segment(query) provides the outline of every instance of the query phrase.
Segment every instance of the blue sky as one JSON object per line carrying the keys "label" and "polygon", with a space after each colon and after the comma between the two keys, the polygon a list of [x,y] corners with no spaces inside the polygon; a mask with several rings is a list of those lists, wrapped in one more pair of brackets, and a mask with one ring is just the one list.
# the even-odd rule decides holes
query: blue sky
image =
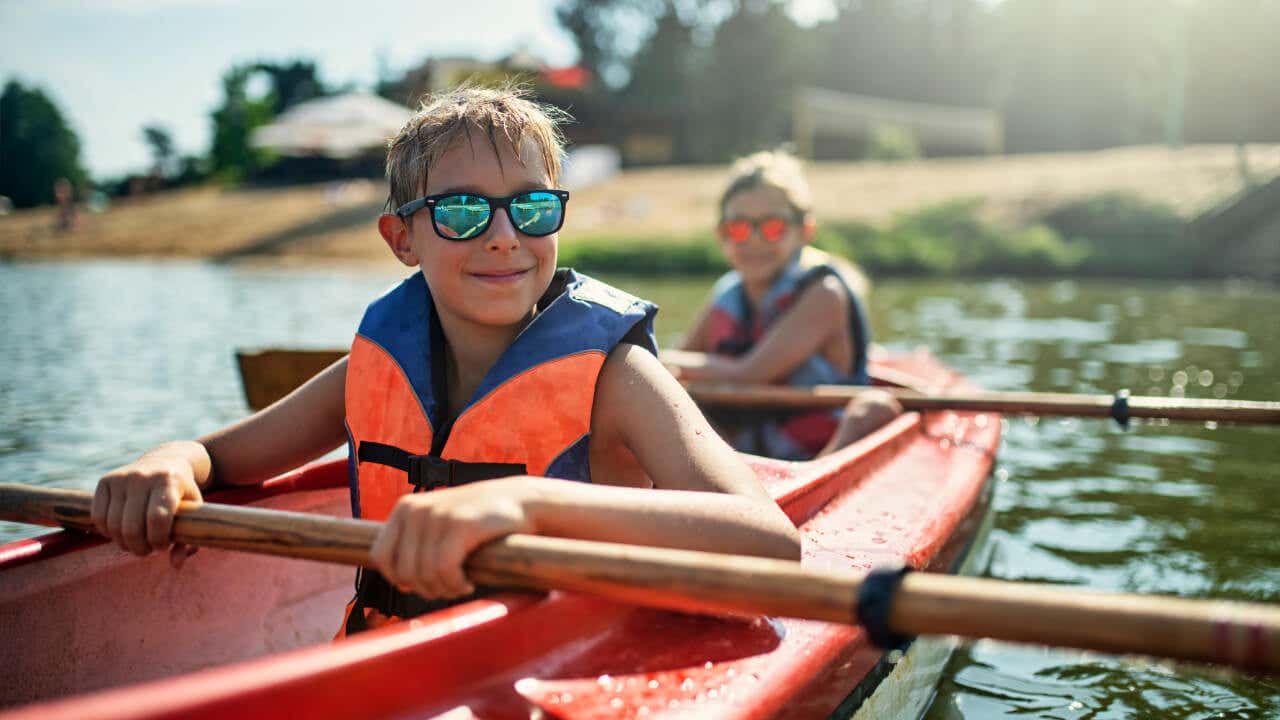
{"label": "blue sky", "polygon": [[438,2],[395,3],[382,0],[255,2],[248,0],[45,0],[41,2],[0,1],[0,78],[38,85],[53,97],[81,138],[84,160],[96,177],[145,167],[149,159],[140,128],[154,122],[170,128],[182,153],[204,153],[209,145],[209,111],[221,101],[220,74],[233,63],[258,59],[284,60],[301,57],[317,60],[324,81],[335,84],[354,82],[367,89],[376,79],[380,53],[393,71],[403,70],[430,55],[468,54],[496,59],[522,45],[554,64],[572,64],[577,54],[571,38],[554,22],[554,0]]}
{"label": "blue sky", "polygon": [[[170,129],[182,154],[204,154],[209,146],[209,112],[221,101],[220,75],[237,61],[315,59],[325,82],[370,88],[377,76],[380,55],[393,73],[420,63],[426,56],[469,55],[493,60],[523,46],[554,65],[572,64],[578,56],[571,37],[560,29],[554,18],[555,0],[421,0],[412,3],[387,0],[278,0],[0,0],[0,82],[13,78],[42,87],[64,111],[82,141],[82,158],[98,178],[146,168],[149,155],[140,135],[142,126],[155,122]],[[830,0],[792,0],[791,13],[803,23],[831,14]]]}
{"label": "blue sky", "polygon": [[[308,58],[317,61],[324,82],[372,87],[381,55],[392,72],[402,71],[430,55],[469,55],[493,60],[523,46],[554,65],[573,64],[577,54],[571,38],[554,20],[555,0],[421,0],[412,3],[387,0],[284,0],[279,2],[223,0],[0,0],[0,81],[12,78],[42,87],[64,111],[82,141],[82,157],[93,175],[100,177],[146,168],[149,153],[140,136],[142,126],[155,122],[170,129],[181,153],[204,154],[209,146],[209,112],[221,101],[220,75],[235,62]],[[790,11],[803,23],[830,14],[830,0],[793,0]]]}

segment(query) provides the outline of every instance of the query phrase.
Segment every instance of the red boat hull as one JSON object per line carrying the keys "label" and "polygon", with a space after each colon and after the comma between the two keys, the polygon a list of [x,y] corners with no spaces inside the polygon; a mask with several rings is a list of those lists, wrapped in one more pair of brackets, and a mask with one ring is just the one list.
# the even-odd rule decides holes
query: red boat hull
{"label": "red boat hull", "polygon": [[[17,708],[12,717],[184,718],[279,714],[313,717],[434,717],[529,718],[533,709],[560,718],[649,717],[791,718],[826,717],[845,699],[844,711],[874,691],[886,665],[859,628],[790,619],[696,617],[568,594],[504,594],[329,644],[353,587],[349,568],[203,549],[176,573],[163,557],[134,558],[99,542],[58,533],[0,548],[0,622],[12,632],[0,653],[2,703],[13,705],[124,685],[118,689]],[[1001,430],[998,415],[940,412],[923,417],[912,412],[833,456],[802,464],[751,458],[755,471],[802,532],[805,566],[856,571],[891,562],[950,572],[969,551],[986,508],[989,473]],[[309,467],[257,490],[222,494],[216,500],[348,515],[344,462]],[[892,359],[892,369],[953,389],[952,375],[924,353]]]}

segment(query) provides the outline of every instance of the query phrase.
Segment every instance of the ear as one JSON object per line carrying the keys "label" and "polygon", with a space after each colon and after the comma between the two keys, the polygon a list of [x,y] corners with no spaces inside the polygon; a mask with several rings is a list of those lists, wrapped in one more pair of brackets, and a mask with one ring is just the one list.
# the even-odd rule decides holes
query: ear
{"label": "ear", "polygon": [[806,213],[803,218],[802,223],[802,237],[806,243],[812,242],[816,234],[816,222],[811,214]]}
{"label": "ear", "polygon": [[409,229],[403,220],[396,215],[383,213],[378,219],[378,230],[392,252],[400,262],[409,267],[417,266],[420,262],[410,242]]}

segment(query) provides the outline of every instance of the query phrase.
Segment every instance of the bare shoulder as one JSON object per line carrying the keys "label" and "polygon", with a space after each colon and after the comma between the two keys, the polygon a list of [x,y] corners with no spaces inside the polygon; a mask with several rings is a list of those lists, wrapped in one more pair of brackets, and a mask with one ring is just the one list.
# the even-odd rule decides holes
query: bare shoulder
{"label": "bare shoulder", "polygon": [[843,307],[847,302],[847,295],[844,284],[840,278],[833,274],[827,273],[821,279],[805,288],[800,297],[801,301],[814,303],[822,307],[831,309]]}
{"label": "bare shoulder", "polygon": [[673,392],[683,396],[683,390],[669,372],[653,354],[644,348],[628,343],[620,343],[607,356],[597,381],[596,405],[609,407],[620,401],[637,400],[642,396],[666,396]]}

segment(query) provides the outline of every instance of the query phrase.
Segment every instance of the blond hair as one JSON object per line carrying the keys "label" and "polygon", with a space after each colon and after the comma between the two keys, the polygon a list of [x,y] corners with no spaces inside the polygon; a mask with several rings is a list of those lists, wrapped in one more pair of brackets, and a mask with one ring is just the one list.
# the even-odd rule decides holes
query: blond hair
{"label": "blond hair", "polygon": [[799,159],[785,150],[761,151],[735,161],[731,167],[729,184],[721,197],[720,206],[722,216],[730,199],[738,193],[759,187],[772,187],[782,192],[787,201],[798,216],[808,215],[812,208],[811,192]]}
{"label": "blond hair", "polygon": [[572,119],[567,113],[557,108],[530,100],[528,87],[515,82],[495,87],[488,87],[465,84],[452,90],[424,97],[418,110],[393,140],[389,140],[386,164],[386,176],[389,184],[388,211],[416,199],[435,163],[463,137],[472,142],[474,133],[480,133],[499,156],[499,140],[509,143],[519,157],[524,140],[530,139],[537,145],[553,185],[559,180],[564,152],[564,140],[559,125]]}

